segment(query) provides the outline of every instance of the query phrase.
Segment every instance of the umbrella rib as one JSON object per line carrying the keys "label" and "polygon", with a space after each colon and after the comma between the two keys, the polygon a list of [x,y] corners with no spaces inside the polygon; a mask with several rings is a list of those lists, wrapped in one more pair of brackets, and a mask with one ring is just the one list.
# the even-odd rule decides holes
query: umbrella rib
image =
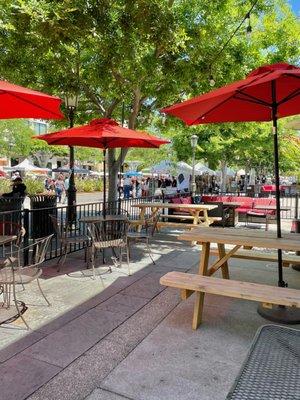
{"label": "umbrella rib", "polygon": [[36,103],[29,100],[23,98],[14,93],[13,93],[6,91],[3,90],[0,94],[5,94],[5,93],[18,99],[26,103],[33,105],[33,106],[51,114],[61,117],[59,114],[52,111],[44,107],[43,107]]}
{"label": "umbrella rib", "polygon": [[278,102],[278,105],[280,105],[292,99],[300,94],[300,90],[299,88],[297,89],[284,98]]}
{"label": "umbrella rib", "polygon": [[[159,148],[159,145],[154,145],[153,142],[150,141],[152,140],[142,139],[143,141],[148,143],[152,146],[156,148]],[[114,141],[116,141],[120,139],[120,137],[115,137],[117,138],[113,138],[109,141],[108,139],[106,143],[109,145],[110,144]],[[133,146],[129,146],[127,147],[131,147]],[[107,145],[106,148],[108,148]],[[129,137],[128,139],[130,139]]]}
{"label": "umbrella rib", "polygon": [[237,89],[237,94],[239,94],[246,97],[246,99],[244,98],[238,97],[235,93],[233,97],[243,101],[243,100],[258,104],[269,107],[271,106],[271,104],[264,101],[251,95],[238,90]]}
{"label": "umbrella rib", "polygon": [[[256,98],[252,96],[239,91],[236,92],[238,93],[235,93],[221,102],[216,105],[205,113],[196,118],[190,125],[194,124],[195,123],[201,119],[204,119],[205,117],[206,116],[217,108],[223,105],[224,103],[233,98],[236,98],[243,101],[246,101],[254,103],[263,105],[267,107],[270,107],[271,105],[262,101],[262,100]],[[240,94],[250,98],[241,98],[236,96],[236,94]]]}

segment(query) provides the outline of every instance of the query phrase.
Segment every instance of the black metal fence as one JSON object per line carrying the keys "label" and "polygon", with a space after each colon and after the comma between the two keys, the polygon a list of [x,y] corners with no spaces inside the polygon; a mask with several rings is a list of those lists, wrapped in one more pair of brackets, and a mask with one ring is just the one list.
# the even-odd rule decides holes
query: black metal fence
{"label": "black metal fence", "polygon": [[[68,213],[68,206],[56,206],[42,208],[36,207],[32,209],[28,209],[7,211],[0,212],[0,226],[4,223],[10,223],[24,226],[26,233],[24,239],[25,246],[35,239],[49,235],[54,234],[49,250],[47,254],[47,259],[52,259],[58,257],[62,254],[62,249],[59,240],[55,234],[55,230],[50,215],[55,216],[61,224],[66,224]],[[69,226],[69,233],[74,236],[81,235],[87,235],[87,227],[85,223],[80,220],[84,217],[101,215],[103,212],[103,202],[90,202],[92,203],[79,204],[75,206],[75,222]],[[136,205],[145,202],[161,201],[168,202],[170,197],[174,197],[174,194],[169,196],[152,196],[141,198],[121,199],[115,202],[107,203],[107,209],[126,210],[129,214],[131,219],[138,219],[140,210]],[[299,219],[298,194],[294,195],[285,195],[281,197],[281,206],[288,209],[282,212],[282,218],[288,220]],[[84,248],[84,243],[71,245],[68,252],[73,252]],[[179,195],[182,196],[191,196],[188,192]],[[145,212],[150,214],[150,208]],[[231,195],[237,195],[236,193]]]}

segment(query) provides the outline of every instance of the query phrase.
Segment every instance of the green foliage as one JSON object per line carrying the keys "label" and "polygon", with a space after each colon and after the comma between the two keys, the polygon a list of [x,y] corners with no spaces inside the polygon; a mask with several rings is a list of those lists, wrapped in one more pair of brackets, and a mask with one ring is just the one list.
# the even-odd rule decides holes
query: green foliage
{"label": "green foliage", "polygon": [[11,187],[11,182],[10,180],[1,178],[0,181],[0,192],[1,194],[10,192],[12,190]]}
{"label": "green foliage", "polygon": [[38,179],[34,179],[27,177],[25,177],[25,179],[23,181],[26,186],[26,191],[27,195],[34,195],[43,193],[45,191],[44,187],[44,183],[42,180]]}
{"label": "green foliage", "polygon": [[102,179],[98,179],[87,178],[83,179],[76,179],[75,182],[77,192],[87,192],[102,191],[103,189],[103,183]]}
{"label": "green foliage", "polygon": [[[250,2],[238,0],[168,0],[135,0],[113,0],[107,1],[89,0],[7,0],[1,2],[0,13],[0,45],[3,50],[0,60],[0,74],[4,78],[61,96],[66,92],[80,92],[80,100],[76,122],[85,123],[93,117],[111,116],[121,122],[124,109],[124,120],[130,128],[155,127],[155,131],[174,138],[174,155],[164,149],[155,153],[132,150],[131,158],[142,158],[144,166],[165,157],[165,152],[175,158],[189,160],[191,156],[189,137],[195,132],[200,135],[196,158],[205,158],[214,166],[224,155],[233,165],[248,161],[259,163],[262,157],[264,166],[268,168],[270,158],[269,145],[270,132],[260,135],[266,130],[257,124],[225,127],[217,126],[186,128],[177,120],[168,117],[165,126],[157,111],[162,107],[210,90],[209,77],[212,72],[218,87],[243,77],[252,69],[264,63],[283,61],[297,63],[300,55],[300,26],[285,0],[267,0],[257,3],[251,15],[252,39],[247,40],[244,26],[220,55],[220,50],[250,7]],[[117,172],[118,168],[111,169],[116,158],[110,157],[110,169]],[[67,121],[55,123],[56,127],[66,127]],[[87,157],[96,160],[98,152]]]}

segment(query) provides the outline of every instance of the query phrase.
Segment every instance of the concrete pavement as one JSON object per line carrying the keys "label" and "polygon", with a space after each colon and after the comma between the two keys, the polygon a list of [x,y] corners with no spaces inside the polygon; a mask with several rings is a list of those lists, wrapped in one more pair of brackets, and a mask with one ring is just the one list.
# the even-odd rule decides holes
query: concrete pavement
{"label": "concrete pavement", "polygon": [[[93,280],[89,277],[90,271],[83,269],[82,253],[68,257],[65,270],[57,274],[53,260],[44,271],[43,286],[53,306],[45,307],[32,282],[30,289],[18,294],[30,306],[25,316],[34,330],[29,333],[24,332],[21,321],[0,328],[0,363],[1,385],[0,399],[62,400],[66,399],[111,400],[155,400],[162,399],[215,400],[224,399],[239,369],[257,328],[267,322],[256,313],[257,303],[211,295],[206,295],[203,324],[196,332],[191,329],[193,298],[181,303],[178,291],[160,286],[159,277],[171,270],[196,271],[199,258],[199,247],[177,241],[175,234],[157,234],[152,244],[156,265],[151,263],[141,243],[134,247],[132,265],[134,274],[128,278],[125,271],[114,269],[113,274],[103,274],[105,288],[99,279]],[[230,265],[231,278],[276,285],[277,277],[275,264],[237,260],[231,260]],[[290,287],[300,288],[300,273],[291,269],[285,269],[285,275]]]}

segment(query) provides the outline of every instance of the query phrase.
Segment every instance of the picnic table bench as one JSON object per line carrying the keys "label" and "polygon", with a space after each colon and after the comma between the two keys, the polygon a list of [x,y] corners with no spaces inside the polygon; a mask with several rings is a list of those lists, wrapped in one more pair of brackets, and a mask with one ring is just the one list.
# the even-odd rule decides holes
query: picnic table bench
{"label": "picnic table bench", "polygon": [[[250,233],[246,230],[237,230],[226,228],[203,228],[194,229],[179,236],[180,240],[195,241],[202,244],[202,250],[199,268],[199,275],[174,272],[169,273],[162,277],[160,281],[163,285],[180,288],[181,292],[181,298],[186,299],[195,292],[195,301],[192,328],[195,329],[201,324],[204,301],[204,293],[210,293],[262,302],[268,307],[274,304],[296,307],[300,307],[300,291],[294,289],[274,287],[255,283],[236,281],[229,281],[229,272],[228,261],[242,246],[261,247],[272,249],[292,250],[296,251],[300,251],[300,235],[294,234],[287,234],[282,238],[278,238],[270,233],[263,238],[260,234]],[[219,258],[209,267],[210,247],[211,242],[218,245]],[[223,279],[215,278],[210,277],[221,268]],[[235,245],[232,249],[225,251],[225,244]]]}
{"label": "picnic table bench", "polygon": [[192,224],[185,224],[174,222],[164,221],[162,220],[158,222],[158,226],[174,226],[187,228],[189,229],[194,227],[191,225],[197,226],[201,225],[204,226],[208,226],[214,221],[208,215],[208,211],[217,208],[217,205],[194,204],[177,204],[173,203],[150,202],[141,203],[132,205],[132,207],[136,207],[140,209],[140,214],[137,220],[130,220],[131,224],[135,224],[140,228],[145,220],[146,209],[151,209],[151,215],[154,215],[161,210],[166,209],[181,209],[190,213],[190,215],[172,215],[162,214],[161,217],[162,219],[166,219],[170,218],[179,220],[185,220],[183,219],[191,220]]}

